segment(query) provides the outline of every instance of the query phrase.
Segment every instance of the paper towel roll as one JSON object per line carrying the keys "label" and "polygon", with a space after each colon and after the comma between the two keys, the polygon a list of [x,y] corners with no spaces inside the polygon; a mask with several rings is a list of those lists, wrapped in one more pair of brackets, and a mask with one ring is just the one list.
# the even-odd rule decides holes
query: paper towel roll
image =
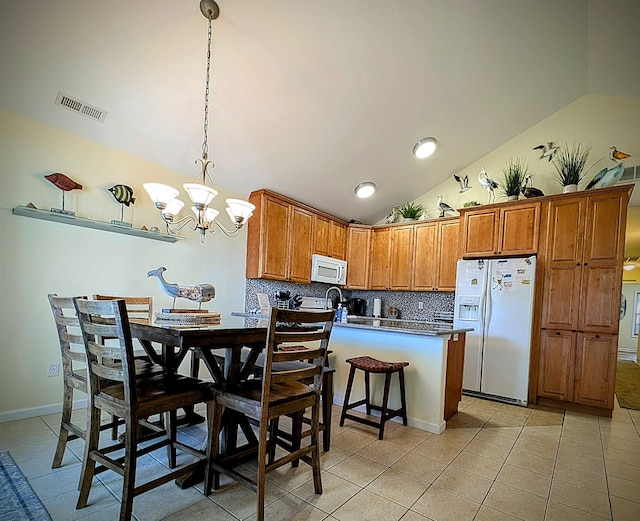
{"label": "paper towel roll", "polygon": [[373,317],[380,317],[381,315],[381,299],[379,298],[375,298],[373,302]]}

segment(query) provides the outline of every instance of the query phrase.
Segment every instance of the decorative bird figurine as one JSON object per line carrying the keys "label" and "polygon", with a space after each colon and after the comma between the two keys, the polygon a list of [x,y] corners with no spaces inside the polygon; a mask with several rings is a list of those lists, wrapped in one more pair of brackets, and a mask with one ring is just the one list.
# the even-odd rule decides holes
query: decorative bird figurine
{"label": "decorative bird figurine", "polygon": [[545,195],[540,189],[528,185],[531,183],[531,175],[529,174],[525,176],[523,187],[521,187],[521,192],[525,198],[540,197]]}
{"label": "decorative bird figurine", "polygon": [[456,181],[460,184],[460,189],[459,193],[463,193],[471,189],[470,185],[469,187],[468,174],[463,177],[462,177],[455,174],[453,176]]}
{"label": "decorative bird figurine", "polygon": [[632,156],[628,154],[617,150],[618,149],[614,146],[610,146],[609,149],[610,150],[609,154],[609,158],[614,161],[621,161],[630,157]]}
{"label": "decorative bird figurine", "polygon": [[398,207],[393,207],[390,213],[385,217],[384,222],[388,224],[394,223],[397,220],[398,216]]}
{"label": "decorative bird figurine", "polygon": [[437,208],[440,212],[439,217],[445,217],[445,213],[448,212],[453,212],[457,211],[454,209],[449,205],[443,201],[443,195],[438,195],[438,199]]}
{"label": "decorative bird figurine", "polygon": [[603,169],[597,173],[584,190],[603,188],[613,185],[619,181],[624,171],[624,165],[623,160],[632,156],[628,154],[617,150],[616,146],[610,146],[609,158],[617,164],[612,167]]}
{"label": "decorative bird figurine", "polygon": [[82,190],[82,185],[74,181],[64,174],[60,173],[55,173],[44,176],[44,177],[55,186],[62,191],[62,209],[51,209],[52,212],[70,215],[75,215],[75,212],[65,210],[65,192],[76,190]]}
{"label": "decorative bird figurine", "polygon": [[134,193],[132,188],[128,186],[120,184],[117,184],[107,190],[111,192],[116,201],[124,205],[128,206],[135,203],[135,199],[133,196]]}
{"label": "decorative bird figurine", "polygon": [[190,286],[181,286],[177,284],[169,283],[164,279],[163,274],[166,269],[164,266],[147,272],[147,277],[154,276],[156,277],[161,288],[167,295],[173,297],[175,306],[175,299],[179,297],[186,298],[193,301],[199,302],[199,309],[203,303],[209,301],[215,297],[215,289],[213,285],[209,284],[201,284]]}
{"label": "decorative bird figurine", "polygon": [[548,158],[548,161],[551,161],[559,147],[555,146],[553,142],[549,142],[536,146],[531,150],[542,150],[541,154],[539,159]]}
{"label": "decorative bird figurine", "polygon": [[495,199],[495,195],[494,190],[498,188],[498,183],[494,180],[488,176],[485,168],[484,167],[478,175],[478,180],[483,187],[489,192],[489,203],[492,203]]}

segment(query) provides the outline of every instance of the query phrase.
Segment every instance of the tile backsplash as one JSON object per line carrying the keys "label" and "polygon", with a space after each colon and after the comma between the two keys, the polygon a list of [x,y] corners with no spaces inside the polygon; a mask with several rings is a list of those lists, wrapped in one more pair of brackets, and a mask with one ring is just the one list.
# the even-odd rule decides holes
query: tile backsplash
{"label": "tile backsplash", "polygon": [[[366,314],[372,316],[373,298],[382,298],[382,317],[387,317],[389,307],[398,308],[401,319],[434,321],[434,312],[454,312],[454,292],[369,291],[342,289],[343,298],[361,298],[366,300],[367,304]],[[275,292],[280,291],[289,291],[292,297],[298,295],[316,297],[324,297],[327,290],[331,285],[322,283],[300,284],[259,279],[246,279],[245,311],[249,311],[259,308],[256,293],[265,293],[269,298],[271,304],[276,305]],[[419,310],[419,302],[423,302],[423,309]]]}

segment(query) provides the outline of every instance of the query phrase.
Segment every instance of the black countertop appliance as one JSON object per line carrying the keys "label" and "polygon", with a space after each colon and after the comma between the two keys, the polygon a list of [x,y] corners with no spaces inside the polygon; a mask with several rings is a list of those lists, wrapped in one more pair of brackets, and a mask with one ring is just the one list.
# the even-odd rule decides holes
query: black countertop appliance
{"label": "black countertop appliance", "polygon": [[366,316],[366,300],[361,298],[351,298],[348,302],[348,313],[351,315],[362,316]]}

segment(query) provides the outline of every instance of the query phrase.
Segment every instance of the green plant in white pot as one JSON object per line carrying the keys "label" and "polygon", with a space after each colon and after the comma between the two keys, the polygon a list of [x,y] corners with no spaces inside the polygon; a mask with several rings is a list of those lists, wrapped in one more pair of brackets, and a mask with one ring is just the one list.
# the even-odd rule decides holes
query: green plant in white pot
{"label": "green plant in white pot", "polygon": [[578,185],[585,176],[587,163],[591,149],[591,145],[585,145],[581,143],[575,143],[570,146],[565,144],[557,153],[553,161],[557,174],[556,178],[563,188],[563,193],[578,191],[577,190]]}
{"label": "green plant in white pot", "polygon": [[420,204],[413,202],[406,202],[398,207],[398,212],[404,220],[416,220],[421,216],[424,211],[424,207]]}
{"label": "green plant in white pot", "polygon": [[517,200],[521,192],[521,189],[525,179],[529,172],[527,164],[525,160],[520,158],[510,158],[503,170],[503,179],[501,185],[502,189],[509,200]]}

